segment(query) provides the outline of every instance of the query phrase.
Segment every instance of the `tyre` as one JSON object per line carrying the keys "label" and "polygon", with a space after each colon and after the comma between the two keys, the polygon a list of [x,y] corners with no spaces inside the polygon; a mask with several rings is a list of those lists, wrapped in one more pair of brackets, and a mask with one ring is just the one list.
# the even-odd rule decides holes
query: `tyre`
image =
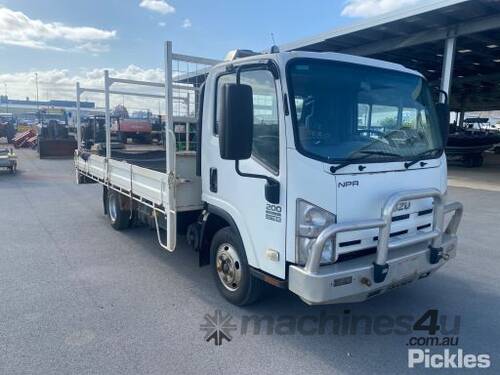
{"label": "tyre", "polygon": [[484,164],[484,160],[483,156],[479,154],[474,157],[474,167],[480,167]]}
{"label": "tyre", "polygon": [[474,158],[471,156],[465,156],[463,160],[464,166],[468,168],[473,168],[474,166]]}
{"label": "tyre", "polygon": [[119,140],[120,138],[121,143],[126,144],[127,144],[128,140],[128,138],[127,134],[124,133],[120,133],[119,136]]}
{"label": "tyre", "polygon": [[190,246],[196,251],[198,251],[200,247],[201,227],[202,226],[198,223],[196,222],[191,224],[187,227],[186,240],[189,246]]}
{"label": "tyre", "polygon": [[484,161],[484,159],[481,154],[475,154],[473,155],[469,155],[464,158],[464,163],[467,168],[475,168],[480,167],[483,165]]}
{"label": "tyre", "polygon": [[111,225],[115,230],[122,230],[128,228],[130,224],[130,212],[127,210],[122,210],[120,202],[120,194],[114,191],[110,190],[108,194],[107,205],[108,203],[108,210],[107,210]]}
{"label": "tyre", "polygon": [[151,144],[152,142],[152,135],[150,134],[145,134],[140,137],[140,142],[144,144]]}
{"label": "tyre", "polygon": [[218,231],[213,237],[211,247],[211,265],[214,279],[220,293],[231,303],[238,306],[242,306],[250,304],[258,300],[261,296],[264,288],[263,281],[253,276],[250,271],[243,244],[239,235],[233,231],[229,226]]}

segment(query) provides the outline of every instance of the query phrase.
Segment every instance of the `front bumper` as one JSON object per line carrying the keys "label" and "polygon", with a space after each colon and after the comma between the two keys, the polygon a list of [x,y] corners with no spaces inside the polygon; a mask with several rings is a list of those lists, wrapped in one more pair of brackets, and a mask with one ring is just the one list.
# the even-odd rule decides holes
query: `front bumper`
{"label": "front bumper", "polygon": [[[463,206],[457,202],[445,204],[443,195],[436,189],[425,189],[398,193],[391,196],[383,207],[380,219],[332,225],[323,230],[314,243],[305,267],[295,265],[289,266],[289,289],[309,304],[322,304],[352,302],[358,302],[383,293],[393,288],[427,276],[439,268],[456,255],[457,238],[456,233],[463,214]],[[376,254],[320,267],[321,253],[326,242],[340,233],[371,228],[379,228],[379,237]],[[422,198],[433,198],[433,228],[429,231],[418,231],[415,235],[404,238],[390,238],[392,217],[396,207],[402,201],[413,200]],[[444,228],[445,216],[448,212],[453,215],[446,228]]]}

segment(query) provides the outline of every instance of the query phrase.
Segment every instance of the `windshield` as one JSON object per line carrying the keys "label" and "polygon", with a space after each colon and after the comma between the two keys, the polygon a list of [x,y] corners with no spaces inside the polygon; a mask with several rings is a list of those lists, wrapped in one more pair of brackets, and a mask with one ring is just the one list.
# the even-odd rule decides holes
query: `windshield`
{"label": "windshield", "polygon": [[292,61],[288,66],[289,88],[297,149],[306,156],[332,163],[358,159],[366,156],[368,162],[406,160],[414,158],[423,153],[429,153],[428,157],[437,157],[443,150],[442,140],[431,96],[426,81],[416,75],[366,66],[324,60],[298,59]]}

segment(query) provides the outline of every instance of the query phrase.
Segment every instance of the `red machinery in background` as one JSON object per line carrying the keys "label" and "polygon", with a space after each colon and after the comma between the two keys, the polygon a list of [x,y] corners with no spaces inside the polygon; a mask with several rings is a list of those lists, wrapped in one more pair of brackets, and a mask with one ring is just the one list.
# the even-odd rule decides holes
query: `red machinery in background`
{"label": "red machinery in background", "polygon": [[131,138],[134,142],[138,143],[142,143],[149,144],[152,142],[152,122],[148,119],[119,118],[114,118],[112,122],[112,131],[123,143],[127,143],[128,139]]}

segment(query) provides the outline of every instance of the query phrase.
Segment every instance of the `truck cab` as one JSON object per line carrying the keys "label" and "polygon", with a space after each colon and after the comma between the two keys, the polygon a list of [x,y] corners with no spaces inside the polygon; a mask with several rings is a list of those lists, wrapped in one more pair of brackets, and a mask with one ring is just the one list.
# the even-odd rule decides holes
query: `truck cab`
{"label": "truck cab", "polygon": [[[210,260],[219,289],[226,298],[236,304],[246,304],[257,297],[263,281],[288,288],[309,304],[362,301],[396,287],[428,276],[455,256],[457,241],[456,232],[462,213],[461,204],[447,202],[447,167],[444,149],[449,121],[449,111],[446,104],[435,104],[425,78],[419,73],[395,64],[364,58],[332,53],[287,52],[253,56],[225,62],[211,69],[202,91],[199,130],[198,168],[202,183],[202,200],[206,205],[200,237],[209,236]],[[215,226],[219,233],[207,229]]]}
{"label": "truck cab", "polygon": [[[104,209],[114,229],[127,229],[135,219],[155,229],[159,243],[167,252],[176,250],[178,234],[186,234],[187,243],[198,251],[200,266],[210,265],[218,291],[234,305],[245,305],[257,300],[266,284],[289,289],[309,305],[363,301],[397,287],[428,276],[456,255],[457,231],[463,212],[461,203],[447,201],[447,168],[444,147],[448,136],[449,110],[447,103],[434,103],[428,84],[423,76],[400,65],[364,58],[332,53],[291,52],[256,54],[246,51],[222,63],[172,52],[172,42],[165,42],[165,84],[127,80],[105,76],[106,113],[109,113],[109,81],[165,88],[166,107],[165,148],[150,161],[144,153],[119,159],[106,147],[106,156],[76,151],[75,162],[78,183],[96,182],[102,184]],[[197,121],[196,152],[189,148],[179,150],[175,133],[176,124],[185,123],[186,127]],[[177,61],[209,65],[197,74],[173,73],[174,57]],[[181,114],[174,115],[174,101],[195,104],[197,119]],[[111,119],[106,115],[106,142],[111,141]]]}

